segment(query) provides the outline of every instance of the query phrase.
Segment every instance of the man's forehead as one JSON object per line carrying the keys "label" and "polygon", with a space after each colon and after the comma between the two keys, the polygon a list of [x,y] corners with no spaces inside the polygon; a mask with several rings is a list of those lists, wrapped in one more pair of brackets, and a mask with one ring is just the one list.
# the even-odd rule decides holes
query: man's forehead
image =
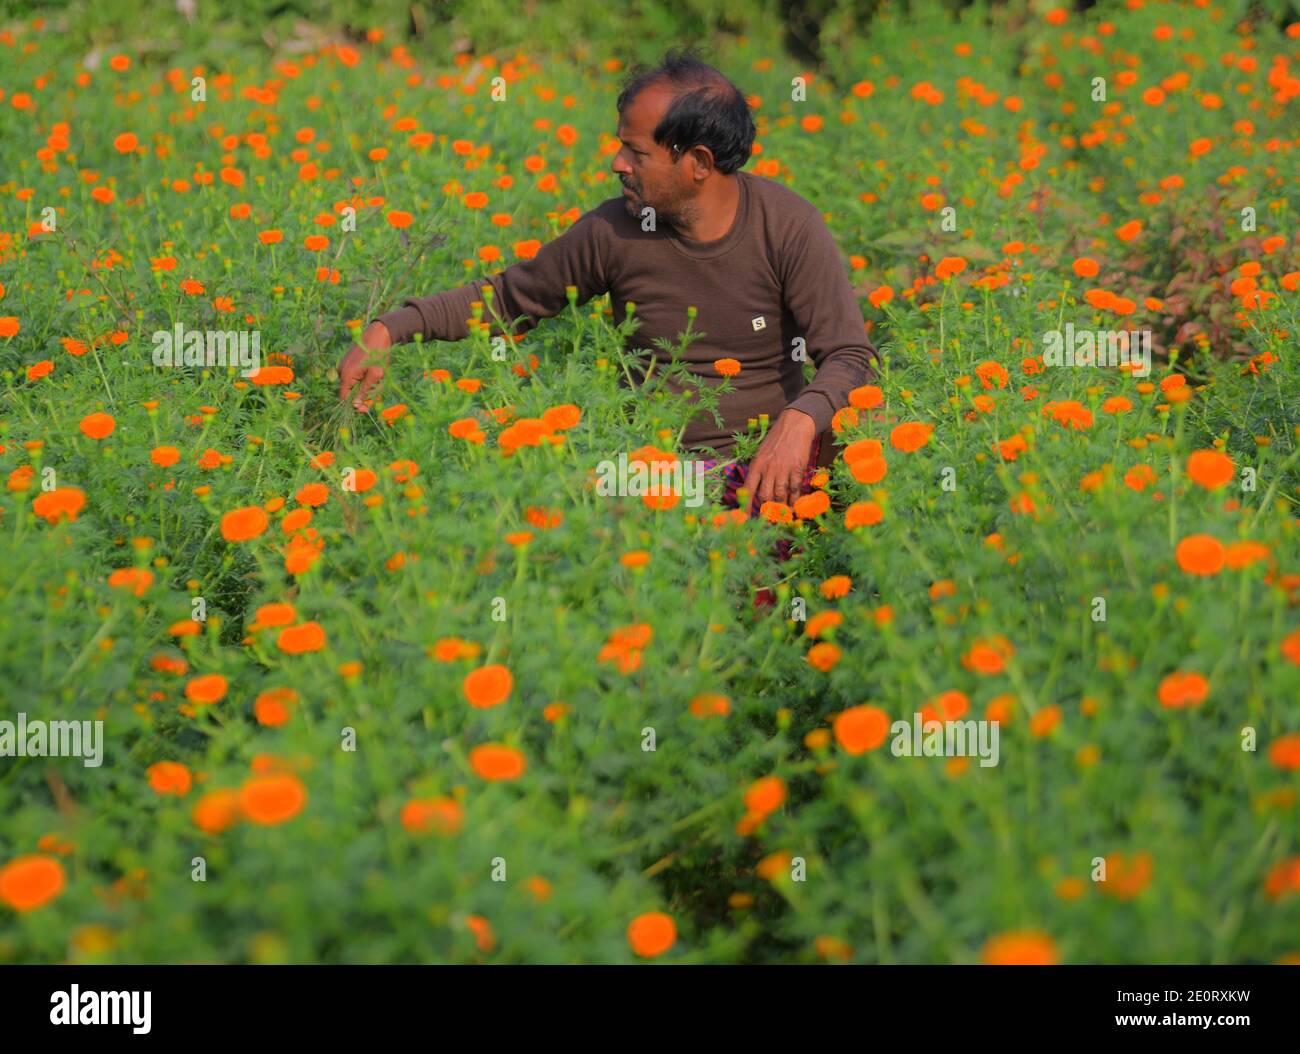
{"label": "man's forehead", "polygon": [[652,84],[643,89],[635,98],[628,103],[620,117],[616,134],[623,141],[646,141],[649,134],[662,117],[662,111],[666,110],[667,99],[656,98],[663,89],[658,85]]}
{"label": "man's forehead", "polygon": [[639,142],[645,140],[645,131],[638,122],[629,119],[627,110],[620,117],[616,131],[616,136],[626,142]]}

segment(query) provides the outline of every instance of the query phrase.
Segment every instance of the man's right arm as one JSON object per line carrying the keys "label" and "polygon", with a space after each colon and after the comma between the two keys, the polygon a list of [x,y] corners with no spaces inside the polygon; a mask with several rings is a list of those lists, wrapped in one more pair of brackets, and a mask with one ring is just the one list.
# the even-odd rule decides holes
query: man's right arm
{"label": "man's right arm", "polygon": [[[606,247],[602,240],[605,221],[589,211],[561,235],[542,246],[533,258],[522,260],[481,281],[426,297],[406,299],[402,307],[378,317],[366,328],[359,345],[351,348],[340,364],[340,399],[345,399],[359,380],[361,386],[353,402],[356,409],[364,409],[366,396],[382,378],[389,347],[416,339],[459,341],[469,336],[473,301],[482,300],[482,286],[493,286],[493,310],[509,323],[522,316],[518,329],[526,332],[542,318],[557,315],[567,304],[566,286],[577,287],[579,305],[608,290]],[[491,323],[490,336],[503,332],[492,317],[484,316]]]}

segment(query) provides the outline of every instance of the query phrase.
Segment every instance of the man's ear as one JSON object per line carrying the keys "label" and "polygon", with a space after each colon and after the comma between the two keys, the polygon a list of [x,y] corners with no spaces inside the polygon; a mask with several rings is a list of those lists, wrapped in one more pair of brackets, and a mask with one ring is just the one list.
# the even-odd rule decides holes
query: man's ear
{"label": "man's ear", "polygon": [[714,160],[708,148],[703,146],[696,146],[685,152],[693,159],[695,167],[694,178],[701,180],[705,178],[714,170]]}

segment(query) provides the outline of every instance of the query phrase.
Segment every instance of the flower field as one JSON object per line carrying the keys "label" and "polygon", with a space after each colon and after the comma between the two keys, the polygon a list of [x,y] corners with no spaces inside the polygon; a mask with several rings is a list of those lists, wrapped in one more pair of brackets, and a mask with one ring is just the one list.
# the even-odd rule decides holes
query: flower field
{"label": "flower field", "polygon": [[[754,517],[673,496],[603,497],[593,483],[605,458],[675,459],[690,407],[661,387],[620,384],[633,362],[607,296],[576,304],[499,348],[487,338],[399,347],[371,413],[338,402],[336,364],[358,328],[405,297],[459,286],[528,256],[620,189],[610,170],[622,62],[617,39],[583,62],[452,50],[384,28],[292,52],[230,50],[219,68],[121,44],[90,61],[53,20],[0,23],[0,688],[0,720],[102,722],[102,764],[11,748],[0,759],[0,962],[1272,963],[1300,961],[1300,243],[1297,229],[1300,26],[1244,18],[1229,4],[1126,2],[1076,11],[1024,5],[826,23],[824,70],[806,70],[761,32],[729,39],[712,60],[750,95],[759,134],[748,171],[785,183],[822,210],[841,250],[883,367],[836,417],[837,456],[809,496]],[[890,727],[914,716],[996,723],[999,758],[898,756]],[[1050,362],[1042,335],[1065,328],[1151,333],[1151,371]],[[155,334],[257,330],[261,368],[155,364]]]}

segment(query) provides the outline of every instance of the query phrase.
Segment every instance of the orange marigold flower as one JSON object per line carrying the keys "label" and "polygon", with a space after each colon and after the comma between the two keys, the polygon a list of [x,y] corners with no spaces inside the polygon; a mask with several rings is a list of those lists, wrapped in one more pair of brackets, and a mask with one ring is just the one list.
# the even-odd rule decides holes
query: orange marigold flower
{"label": "orange marigold flower", "polygon": [[825,491],[816,490],[811,493],[800,497],[795,500],[793,508],[794,515],[801,520],[808,519],[813,519],[825,513],[830,508],[830,500]]}
{"label": "orange marigold flower", "polygon": [[227,695],[228,681],[223,675],[213,673],[196,677],[188,682],[185,689],[186,698],[191,702],[200,705],[209,705],[218,702]]}
{"label": "orange marigold flower", "polygon": [[259,693],[254,702],[254,715],[259,724],[270,727],[277,727],[287,723],[291,716],[291,708],[299,703],[299,694],[295,689],[285,686],[269,688]]}
{"label": "orange marigold flower", "polygon": [[183,796],[190,791],[192,784],[192,776],[189,769],[181,763],[170,761],[161,761],[149,767],[147,773],[151,788],[159,795]]}
{"label": "orange marigold flower", "polygon": [[14,859],[0,870],[0,901],[16,911],[25,912],[37,909],[47,904],[61,893],[67,883],[63,867],[56,858],[40,854],[31,854]]}
{"label": "orange marigold flower", "polygon": [[836,575],[830,577],[821,583],[820,590],[823,597],[828,600],[842,598],[850,591],[853,582],[847,575]]}
{"label": "orange marigold flower", "polygon": [[793,511],[786,503],[768,500],[762,503],[759,510],[762,517],[770,522],[778,524],[793,522]]}
{"label": "orange marigold flower", "polygon": [[976,368],[975,372],[986,390],[994,388],[1003,389],[1007,386],[1009,379],[1008,371],[999,363],[993,360],[989,360],[979,364]]}
{"label": "orange marigold flower", "polygon": [[1225,485],[1233,478],[1235,467],[1231,458],[1217,450],[1208,449],[1193,452],[1188,459],[1186,470],[1189,477],[1196,483],[1208,490],[1215,490]]}
{"label": "orange marigold flower", "polygon": [[549,408],[543,412],[541,420],[547,428],[558,431],[565,430],[575,427],[581,420],[581,409],[574,404],[562,404]]}
{"label": "orange marigold flower", "polygon": [[1156,474],[1152,468],[1144,464],[1138,464],[1129,469],[1124,476],[1125,485],[1136,491],[1141,492],[1156,480]]}
{"label": "orange marigold flower", "polygon": [[884,394],[882,389],[875,385],[865,385],[852,389],[849,393],[849,404],[856,409],[869,410],[884,404]]}
{"label": "orange marigold flower", "polygon": [[300,654],[322,650],[326,643],[326,636],[322,627],[314,620],[299,625],[287,627],[280,632],[277,638],[277,645],[281,651],[291,654]]}
{"label": "orange marigold flower", "polygon": [[484,744],[473,748],[470,752],[469,759],[471,766],[477,775],[486,780],[493,781],[502,781],[518,779],[526,770],[526,759],[519,750],[500,744]]}
{"label": "orange marigold flower", "polygon": [[872,526],[882,521],[883,517],[883,508],[873,501],[864,501],[851,504],[846,510],[844,523],[846,528],[851,530],[862,526]]}
{"label": "orange marigold flower", "polygon": [[956,690],[948,690],[941,693],[922,706],[920,713],[923,727],[932,722],[941,723],[958,720],[968,711],[970,706],[969,697],[963,692]]}
{"label": "orange marigold flower", "polygon": [[808,663],[823,672],[829,672],[838,662],[842,656],[842,650],[834,644],[829,642],[819,642],[811,647],[806,657]]}
{"label": "orange marigold flower", "polygon": [[414,462],[408,459],[393,462],[389,466],[389,470],[393,473],[394,479],[398,482],[409,482],[419,471],[418,465]]}
{"label": "orange marigold flower", "polygon": [[1300,629],[1297,629],[1284,638],[1280,646],[1283,656],[1294,665],[1300,666]]}
{"label": "orange marigold flower", "polygon": [[[42,492],[33,502],[33,512],[51,524],[56,524],[62,519],[72,522],[76,520],[78,512],[85,506],[85,493],[76,487],[62,487],[48,492]],[[10,489],[26,489],[26,487],[15,488],[11,478]]]}
{"label": "orange marigold flower", "polygon": [[1059,954],[1054,941],[1045,933],[1035,930],[1022,930],[1003,933],[988,940],[981,951],[981,961],[987,965],[1012,965],[1016,966],[1055,965],[1059,963]]}
{"label": "orange marigold flower", "polygon": [[471,706],[482,709],[493,707],[505,702],[513,688],[513,676],[506,666],[499,664],[491,664],[472,671],[462,681],[462,692]]}
{"label": "orange marigold flower", "polygon": [[1008,659],[1014,655],[1014,648],[1004,637],[996,637],[991,639],[975,641],[971,648],[961,659],[964,667],[982,675],[990,675],[1002,672]]}
{"label": "orange marigold flower", "polygon": [[286,512],[279,523],[279,528],[286,534],[292,534],[297,530],[301,530],[312,521],[313,512],[308,508],[296,508],[291,512]]}
{"label": "orange marigold flower", "polygon": [[693,698],[689,704],[689,710],[696,717],[726,716],[730,711],[730,703],[728,698],[724,695],[716,693],[701,693]]}
{"label": "orange marigold flower", "polygon": [[1291,733],[1280,737],[1271,744],[1269,751],[1270,762],[1279,768],[1289,771],[1300,769],[1300,733]]}
{"label": "orange marigold flower", "polygon": [[1294,893],[1300,893],[1300,857],[1293,857],[1277,863],[1270,871],[1265,881],[1265,892],[1270,899],[1277,900]]}
{"label": "orange marigold flower", "polygon": [[927,444],[933,431],[934,426],[928,423],[916,422],[906,422],[895,427],[890,433],[890,442],[893,447],[904,452],[914,452]]}
{"label": "orange marigold flower", "polygon": [[941,259],[935,269],[935,277],[941,280],[945,280],[958,274],[965,270],[968,262],[962,256],[949,256]]}
{"label": "orange marigold flower", "polygon": [[1225,566],[1234,570],[1243,569],[1258,561],[1264,560],[1269,557],[1269,550],[1267,546],[1261,543],[1250,540],[1243,540],[1230,543],[1225,547]]}
{"label": "orange marigold flower", "polygon": [[1162,679],[1157,692],[1160,703],[1167,708],[1186,708],[1200,706],[1208,696],[1209,684],[1205,677],[1198,673],[1187,671],[1175,671]]}
{"label": "orange marigold flower", "polygon": [[297,816],[306,805],[308,794],[302,782],[293,774],[284,772],[253,776],[239,789],[239,807],[244,817],[254,823],[268,826],[281,824]]}
{"label": "orange marigold flower", "polygon": [[116,569],[109,576],[107,581],[110,587],[130,590],[138,597],[143,595],[152,583],[154,579],[152,572],[142,568],[129,567]]}
{"label": "orange marigold flower", "polygon": [[357,468],[354,473],[351,480],[351,490],[356,493],[364,493],[374,487],[377,482],[377,475],[373,470],[366,468]]}
{"label": "orange marigold flower", "polygon": [[778,776],[767,776],[754,781],[747,789],[744,796],[744,804],[749,811],[762,816],[766,816],[779,808],[786,798],[785,784]]}
{"label": "orange marigold flower", "polygon": [[1124,242],[1129,242],[1137,238],[1142,229],[1142,222],[1138,220],[1132,220],[1118,228],[1114,232],[1117,238]]}
{"label": "orange marigold flower", "polygon": [[1149,883],[1153,874],[1153,863],[1151,855],[1145,852],[1139,852],[1130,859],[1121,854],[1108,854],[1104,859],[1105,877],[1098,882],[1099,893],[1121,900],[1129,900],[1139,895]]}
{"label": "orange marigold flower", "polygon": [[1028,444],[1021,433],[1016,433],[1006,440],[995,441],[994,445],[1003,459],[1007,461],[1016,461],[1021,453],[1028,450]]}
{"label": "orange marigold flower", "polygon": [[452,422],[448,427],[448,431],[453,438],[459,439],[472,440],[474,436],[482,437],[481,427],[477,418],[467,417]]}
{"label": "orange marigold flower", "polygon": [[282,365],[270,365],[261,367],[248,374],[248,379],[252,384],[265,387],[270,386],[286,385],[292,382],[295,376],[292,368]]}
{"label": "orange marigold flower", "polygon": [[741,365],[738,360],[731,358],[721,358],[714,361],[713,366],[717,373],[724,377],[729,377],[737,375],[741,370]]}
{"label": "orange marigold flower", "polygon": [[424,799],[413,799],[406,802],[401,811],[400,820],[403,828],[410,834],[419,835],[434,833],[448,835],[458,834],[464,824],[464,809],[460,802],[453,798],[443,796]]}
{"label": "orange marigold flower", "polygon": [[843,624],[844,618],[840,612],[832,610],[825,610],[808,619],[805,625],[804,632],[805,636],[816,639],[825,631]]}
{"label": "orange marigold flower", "polygon": [[307,483],[296,493],[295,498],[300,504],[313,507],[319,507],[327,502],[329,495],[329,489],[326,484],[319,482]]}
{"label": "orange marigold flower", "polygon": [[1015,707],[1015,700],[1014,696],[1004,693],[991,700],[986,707],[985,716],[987,720],[1001,724],[1009,724],[1014,713]]}
{"label": "orange marigold flower", "polygon": [[249,506],[233,510],[222,517],[220,529],[222,535],[227,541],[236,542],[248,541],[264,533],[269,523],[269,519],[264,509],[259,506]]}
{"label": "orange marigold flower", "polygon": [[452,662],[464,656],[465,652],[466,642],[457,637],[439,639],[433,647],[433,657],[439,662]]}
{"label": "orange marigold flower", "polygon": [[1225,547],[1218,539],[1206,534],[1198,534],[1185,537],[1176,547],[1175,556],[1179,566],[1183,571],[1200,576],[1212,576],[1218,574],[1223,568],[1226,557]]}
{"label": "orange marigold flower", "polygon": [[269,627],[290,625],[297,617],[296,609],[291,604],[274,602],[262,605],[256,611],[251,628],[260,629]]}
{"label": "orange marigold flower", "polygon": [[883,457],[873,456],[858,457],[849,462],[850,471],[856,481],[864,484],[871,485],[878,483],[884,478],[888,470],[888,463]]}
{"label": "orange marigold flower", "polygon": [[889,718],[884,710],[874,705],[859,705],[840,712],[833,723],[833,730],[836,741],[846,753],[857,755],[874,750],[881,746],[887,737],[890,725]]}
{"label": "orange marigold flower", "polygon": [[202,796],[192,809],[191,819],[198,828],[208,834],[219,834],[236,824],[240,818],[239,793],[232,789],[217,789],[208,792]]}
{"label": "orange marigold flower", "polygon": [[108,414],[97,411],[82,418],[79,425],[80,431],[90,438],[98,440],[104,439],[115,430],[116,423],[114,418]]}
{"label": "orange marigold flower", "polygon": [[1050,734],[1060,722],[1062,714],[1060,705],[1052,704],[1037,711],[1030,719],[1030,730],[1032,735],[1038,738],[1044,737]]}
{"label": "orange marigold flower", "polygon": [[635,954],[643,958],[655,958],[667,952],[676,941],[677,933],[675,924],[672,917],[662,912],[648,912],[638,916],[629,923],[626,933],[629,945]]}

